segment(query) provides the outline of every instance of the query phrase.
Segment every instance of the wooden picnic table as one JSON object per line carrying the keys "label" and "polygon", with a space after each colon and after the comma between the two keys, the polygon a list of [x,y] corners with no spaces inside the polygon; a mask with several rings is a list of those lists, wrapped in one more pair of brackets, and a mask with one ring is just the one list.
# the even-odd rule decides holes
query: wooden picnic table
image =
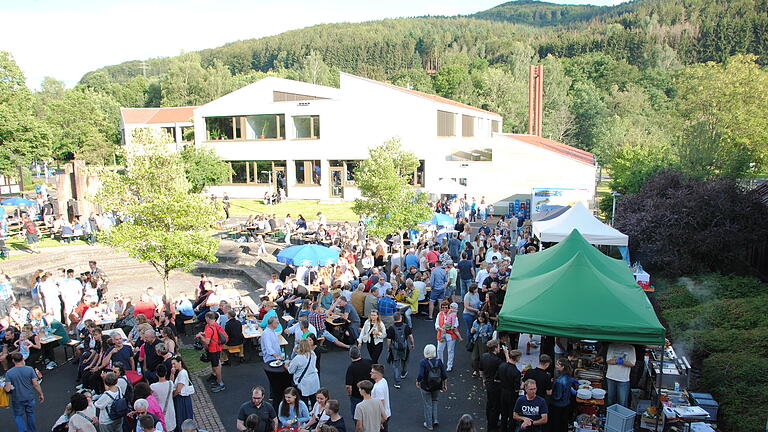
{"label": "wooden picnic table", "polygon": [[[256,325],[252,327],[248,325],[243,325],[243,335],[245,339],[249,339],[260,338],[263,332],[263,330],[260,326]],[[284,338],[282,334],[278,334],[279,345],[283,346],[288,345],[288,341]]]}

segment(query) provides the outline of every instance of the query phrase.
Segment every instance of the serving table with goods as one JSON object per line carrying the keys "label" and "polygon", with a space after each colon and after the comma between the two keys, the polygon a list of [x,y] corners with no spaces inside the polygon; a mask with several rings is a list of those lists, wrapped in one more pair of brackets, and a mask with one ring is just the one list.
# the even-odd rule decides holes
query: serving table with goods
{"label": "serving table with goods", "polygon": [[660,431],[667,430],[674,426],[680,431],[696,430],[705,431],[712,427],[704,423],[695,426],[691,424],[699,422],[717,422],[718,405],[710,394],[689,392],[691,367],[686,357],[678,355],[672,345],[668,343],[664,346],[649,350],[646,355],[644,375],[648,382],[647,390],[652,401],[659,401],[656,405],[649,403],[639,404],[637,410],[640,415],[640,428],[646,430]]}

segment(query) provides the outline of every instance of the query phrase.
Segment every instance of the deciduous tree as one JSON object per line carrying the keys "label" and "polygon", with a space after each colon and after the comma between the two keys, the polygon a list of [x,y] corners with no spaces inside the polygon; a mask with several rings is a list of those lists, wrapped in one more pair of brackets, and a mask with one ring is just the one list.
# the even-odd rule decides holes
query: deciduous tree
{"label": "deciduous tree", "polygon": [[127,166],[124,174],[104,170],[100,174],[103,184],[95,198],[98,203],[106,209],[120,211],[125,220],[107,232],[105,241],[112,246],[124,249],[134,258],[151,264],[162,277],[164,293],[168,299],[168,279],[171,271],[177,269],[191,269],[197,261],[214,261],[219,242],[208,233],[220,210],[204,197],[189,192],[190,186],[184,174],[184,165],[179,154],[168,150],[169,139],[167,135],[157,134],[145,128],[134,132],[133,146],[127,150]]}
{"label": "deciduous tree", "polygon": [[353,211],[362,217],[369,218],[367,230],[370,235],[381,238],[396,232],[401,233],[405,230],[415,228],[421,222],[429,219],[431,214],[427,195],[411,186],[412,178],[419,165],[419,161],[414,154],[403,150],[398,139],[392,139],[379,146],[369,149],[369,159],[361,161],[355,172],[355,182],[363,198],[354,200]]}
{"label": "deciduous tree", "polygon": [[206,186],[220,184],[227,181],[231,170],[228,164],[220,159],[212,148],[190,144],[185,146],[180,153],[184,166],[184,170],[186,178],[190,185],[190,193],[201,193]]}

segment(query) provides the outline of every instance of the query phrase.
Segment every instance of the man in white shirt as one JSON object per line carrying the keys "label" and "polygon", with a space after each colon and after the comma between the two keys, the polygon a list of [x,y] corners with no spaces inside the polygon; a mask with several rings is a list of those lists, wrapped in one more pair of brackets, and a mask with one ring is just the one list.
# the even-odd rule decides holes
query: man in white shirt
{"label": "man in white shirt", "polygon": [[495,257],[499,260],[500,260],[504,257],[501,253],[497,244],[494,244],[492,249],[489,250],[486,254],[485,260],[488,264],[492,262],[494,257]]}
{"label": "man in white shirt", "polygon": [[62,298],[67,319],[82,298],[83,294],[83,286],[81,282],[74,277],[74,269],[70,269],[66,271],[66,278],[60,279],[58,283],[60,292]]}
{"label": "man in white shirt", "polygon": [[382,431],[388,432],[388,423],[391,415],[388,384],[387,381],[384,377],[384,366],[381,364],[374,364],[371,368],[371,378],[374,382],[374,386],[371,394],[371,398],[380,400],[385,413],[386,419],[382,426]]}
{"label": "man in white shirt", "polygon": [[285,329],[284,332],[287,335],[293,334],[295,340],[297,344],[301,340],[306,332],[312,333],[317,337],[317,331],[314,325],[308,322],[307,315],[303,314],[299,316],[299,320],[291,326]]}
{"label": "man in white shirt", "polygon": [[273,301],[279,296],[279,292],[282,288],[282,283],[278,277],[278,273],[272,273],[270,280],[266,282],[265,287],[265,293],[269,296],[271,301]]}
{"label": "man in white shirt", "polygon": [[376,296],[380,298],[385,296],[387,291],[392,288],[391,284],[388,282],[380,275],[379,280],[376,284],[372,286],[372,292],[374,292]]}
{"label": "man in white shirt", "polygon": [[607,394],[607,406],[617,403],[625,407],[629,408],[630,374],[631,370],[635,363],[636,359],[635,349],[632,345],[619,343],[610,343],[605,357],[608,365],[606,375],[608,383]]}
{"label": "man in white shirt", "polygon": [[479,287],[483,285],[484,280],[489,276],[489,273],[487,269],[487,265],[484,261],[480,266],[480,270],[476,273],[475,281]]}

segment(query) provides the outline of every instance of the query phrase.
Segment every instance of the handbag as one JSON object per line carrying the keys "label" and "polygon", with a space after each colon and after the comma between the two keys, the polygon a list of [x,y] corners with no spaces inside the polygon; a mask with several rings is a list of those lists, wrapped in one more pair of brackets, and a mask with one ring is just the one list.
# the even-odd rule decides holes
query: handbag
{"label": "handbag", "polygon": [[204,363],[210,362],[207,351],[202,351],[201,355],[200,356],[200,361]]}
{"label": "handbag", "polygon": [[474,351],[474,349],[476,342],[476,338],[469,338],[466,344],[466,349],[469,353],[470,352]]}
{"label": "handbag", "polygon": [[300,384],[304,377],[309,367],[312,358],[313,352],[311,355],[310,353],[310,358],[308,359],[307,364],[305,368],[298,379],[296,383],[297,387]]}

